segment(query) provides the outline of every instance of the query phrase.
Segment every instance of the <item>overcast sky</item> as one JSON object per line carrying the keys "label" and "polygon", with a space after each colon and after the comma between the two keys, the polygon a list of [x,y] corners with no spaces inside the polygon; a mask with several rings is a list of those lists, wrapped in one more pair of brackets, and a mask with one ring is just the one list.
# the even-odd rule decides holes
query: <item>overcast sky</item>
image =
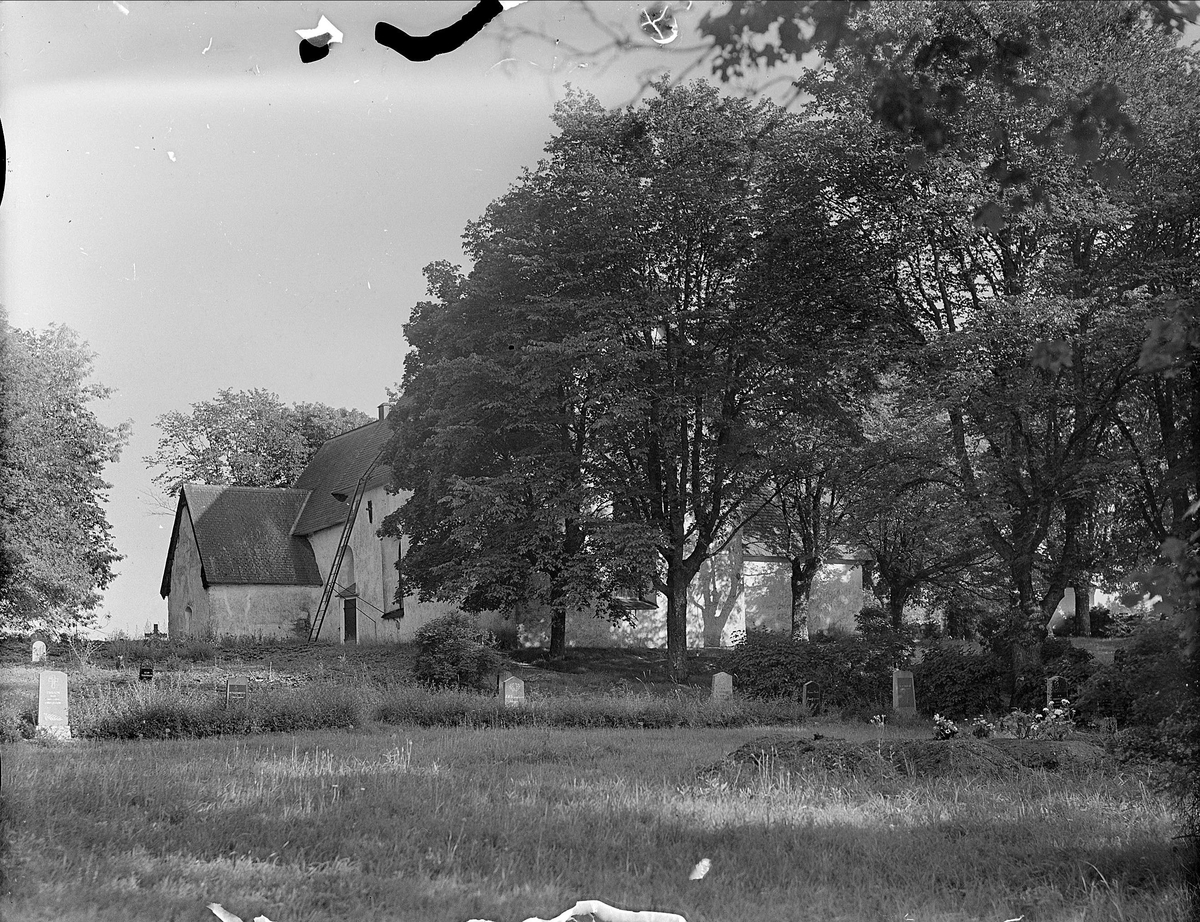
{"label": "overcast sky", "polygon": [[[682,67],[705,3],[680,14],[681,38],[669,49],[658,48],[637,30],[641,4],[595,3],[607,26],[635,36],[643,51],[620,56],[608,68],[568,50],[604,45],[606,31],[570,4],[535,0],[506,13],[460,50],[425,63],[410,63],[374,41],[374,26],[381,18],[417,36],[451,24],[474,2],[325,3],[94,3],[0,3],[0,113],[8,149],[7,183],[0,211],[0,296],[13,326],[29,330],[60,322],[79,332],[96,354],[96,378],[116,391],[95,409],[106,424],[132,420],[133,439],[107,475],[113,486],[108,509],[122,561],[104,604],[108,629],[140,632],[155,622],[166,628],[166,605],[158,593],[172,520],[153,511],[151,473],[140,460],[156,447],[156,417],[213,397],[219,389],[267,388],[289,403],[315,401],[373,412],[400,378],[405,347],[401,328],[412,306],[425,296],[422,267],[437,258],[461,262],[461,231],[537,159],[553,128],[548,116],[568,80],[613,107],[632,100],[648,67]],[[323,61],[301,64],[295,30],[314,27],[323,13],[346,36]],[[559,41],[501,41],[514,27],[545,32]]]}

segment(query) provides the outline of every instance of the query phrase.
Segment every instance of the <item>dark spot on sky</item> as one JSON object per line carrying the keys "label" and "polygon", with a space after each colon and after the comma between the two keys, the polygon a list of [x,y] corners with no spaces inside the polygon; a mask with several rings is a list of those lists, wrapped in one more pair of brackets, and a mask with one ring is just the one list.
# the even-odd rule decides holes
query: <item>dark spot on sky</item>
{"label": "dark spot on sky", "polygon": [[302,39],[299,44],[299,52],[300,58],[303,63],[311,63],[322,59],[329,54],[329,45],[327,44],[320,46],[315,45],[306,39]]}
{"label": "dark spot on sky", "polygon": [[456,23],[426,36],[412,36],[386,22],[377,23],[375,34],[376,41],[395,51],[411,61],[427,61],[438,55],[455,50],[483,29],[503,8],[499,0],[482,0]]}

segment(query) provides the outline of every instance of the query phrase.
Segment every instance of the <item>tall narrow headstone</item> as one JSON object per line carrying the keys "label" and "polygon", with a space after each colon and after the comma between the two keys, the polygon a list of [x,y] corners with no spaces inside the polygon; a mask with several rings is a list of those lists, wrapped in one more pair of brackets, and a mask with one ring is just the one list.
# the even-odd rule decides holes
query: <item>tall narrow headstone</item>
{"label": "tall narrow headstone", "polygon": [[239,704],[244,705],[248,703],[249,678],[245,676],[235,676],[227,679],[225,705],[227,709],[232,704]]}
{"label": "tall narrow headstone", "polygon": [[899,670],[893,670],[893,711],[903,716],[916,716],[916,708],[913,672]]}
{"label": "tall narrow headstone", "polygon": [[525,702],[525,684],[523,680],[516,676],[509,675],[500,682],[500,697],[504,706],[519,706]]}
{"label": "tall narrow headstone", "polygon": [[45,661],[47,656],[46,647],[45,642],[38,640],[32,644],[32,663],[40,663]]}
{"label": "tall narrow headstone", "polygon": [[713,701],[725,701],[732,697],[733,687],[732,675],[724,672],[717,672],[712,679],[712,688],[711,695]]}
{"label": "tall narrow headstone", "polygon": [[38,728],[61,738],[70,738],[68,718],[67,674],[59,671],[42,671],[39,680],[39,695]]}

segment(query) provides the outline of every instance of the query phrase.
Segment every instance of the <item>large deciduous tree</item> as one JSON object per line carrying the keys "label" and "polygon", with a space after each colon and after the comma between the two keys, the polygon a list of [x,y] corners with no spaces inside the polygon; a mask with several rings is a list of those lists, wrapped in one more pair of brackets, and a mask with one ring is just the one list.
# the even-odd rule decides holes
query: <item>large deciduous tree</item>
{"label": "large deciduous tree", "polygon": [[114,566],[121,558],[115,547],[105,508],[110,485],[103,480],[104,466],[115,462],[128,437],[130,425],[106,426],[93,413],[92,404],[108,397],[111,390],[91,380],[93,355],[72,330],[55,324],[40,332],[9,328],[6,316],[0,311],[0,562],[0,620],[9,628],[26,629],[40,625],[58,631],[91,624],[101,591],[115,578]]}
{"label": "large deciduous tree", "polygon": [[353,409],[336,409],[316,402],[286,406],[276,394],[260,389],[237,391],[222,388],[214,399],[193,404],[188,412],[172,411],[157,417],[156,424],[161,433],[156,450],[142,460],[148,465],[162,468],[152,480],[167,494],[174,496],[184,482],[197,482],[215,485],[285,487],[294,482],[317,449],[329,438],[371,421],[372,417]]}
{"label": "large deciduous tree", "polygon": [[[870,381],[860,359],[880,331],[874,324],[887,291],[876,278],[861,224],[837,209],[821,174],[823,164],[800,120],[774,106],[729,99],[700,84],[674,89],[660,83],[657,96],[636,109],[606,111],[591,97],[573,92],[554,113],[560,134],[547,145],[545,159],[467,232],[476,268],[426,332],[426,307],[414,317],[405,393],[417,398],[411,424],[433,420],[423,445],[464,441],[455,427],[466,426],[467,463],[451,462],[437,483],[480,472],[470,449],[484,445],[507,477],[513,460],[491,447],[503,435],[507,451],[528,437],[542,466],[553,455],[559,477],[538,476],[566,506],[526,489],[524,498],[569,524],[588,508],[633,533],[653,536],[652,585],[667,598],[667,643],[672,676],[686,677],[687,589],[704,561],[717,552],[758,505],[785,424]],[[456,394],[452,384],[410,391],[420,374],[447,382],[475,375],[477,383]],[[441,486],[427,501],[447,505],[450,493]],[[430,392],[447,404],[430,416]],[[536,406],[536,426],[516,413]],[[398,470],[407,467],[402,431]],[[455,415],[475,403],[465,424]]]}
{"label": "large deciduous tree", "polygon": [[[615,621],[627,615],[616,599],[648,584],[654,556],[645,531],[613,520],[610,498],[585,476],[584,463],[593,439],[594,404],[589,400],[584,345],[565,334],[566,313],[538,293],[552,288],[545,277],[528,279],[530,264],[502,242],[485,243],[476,227],[472,234],[477,261],[469,282],[446,262],[426,267],[432,301],[419,303],[404,331],[413,350],[406,360],[403,393],[395,418],[397,431],[389,452],[398,485],[413,492],[402,508],[384,524],[385,532],[409,537],[403,568],[406,582],[424,597],[455,601],[468,611],[495,610],[513,618],[529,617],[541,609],[550,614],[549,654],[558,658],[565,652],[567,612],[590,612]],[[503,222],[511,233],[521,224],[520,247],[536,262],[537,230],[524,211],[531,204],[514,194]]]}
{"label": "large deciduous tree", "polygon": [[[1091,554],[1088,536],[1100,487],[1119,469],[1109,449],[1128,399],[1141,381],[1140,348],[1157,309],[1140,272],[1132,271],[1137,239],[1172,213],[1194,179],[1196,159],[1181,156],[1199,132],[1195,57],[1121,4],[948,4],[872,7],[867,17],[901,70],[924,67],[919,55],[961,33],[1028,34],[1037,38],[1002,81],[947,58],[939,66],[968,89],[972,103],[939,114],[945,133],[934,150],[919,147],[916,158],[902,136],[880,128],[869,116],[879,86],[847,50],[804,84],[830,119],[844,126],[850,142],[890,150],[895,160],[909,162],[898,187],[865,203],[865,208],[886,214],[900,255],[896,282],[922,344],[910,362],[914,410],[923,418],[940,418],[957,468],[957,491],[980,531],[1009,573],[1025,627],[1043,630],[1068,585],[1081,582]],[[1089,93],[1102,84],[1120,95],[1120,117],[1104,118],[1092,107],[1087,117],[1072,123]],[[1064,134],[1045,131],[1057,122],[1074,126]]]}

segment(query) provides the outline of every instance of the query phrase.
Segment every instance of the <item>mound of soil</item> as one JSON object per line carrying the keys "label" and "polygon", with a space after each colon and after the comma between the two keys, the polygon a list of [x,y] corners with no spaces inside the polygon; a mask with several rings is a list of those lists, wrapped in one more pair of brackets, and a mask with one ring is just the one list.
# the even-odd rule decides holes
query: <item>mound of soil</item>
{"label": "mound of soil", "polygon": [[836,739],[769,736],[748,743],[700,773],[706,775],[747,777],[761,769],[801,774],[817,771],[858,775],[866,777],[961,778],[965,777],[1012,778],[1032,769],[1059,770],[1095,768],[1101,764],[1104,751],[1093,745],[1079,741],[1054,742],[1025,740],[982,741],[963,739],[943,740],[894,740],[877,743],[856,743]]}
{"label": "mound of soil", "polygon": [[1058,741],[1000,738],[988,740],[989,744],[1015,759],[1028,768],[1037,770],[1058,771],[1085,771],[1100,768],[1107,756],[1102,748],[1092,743],[1081,740],[1070,740]]}

